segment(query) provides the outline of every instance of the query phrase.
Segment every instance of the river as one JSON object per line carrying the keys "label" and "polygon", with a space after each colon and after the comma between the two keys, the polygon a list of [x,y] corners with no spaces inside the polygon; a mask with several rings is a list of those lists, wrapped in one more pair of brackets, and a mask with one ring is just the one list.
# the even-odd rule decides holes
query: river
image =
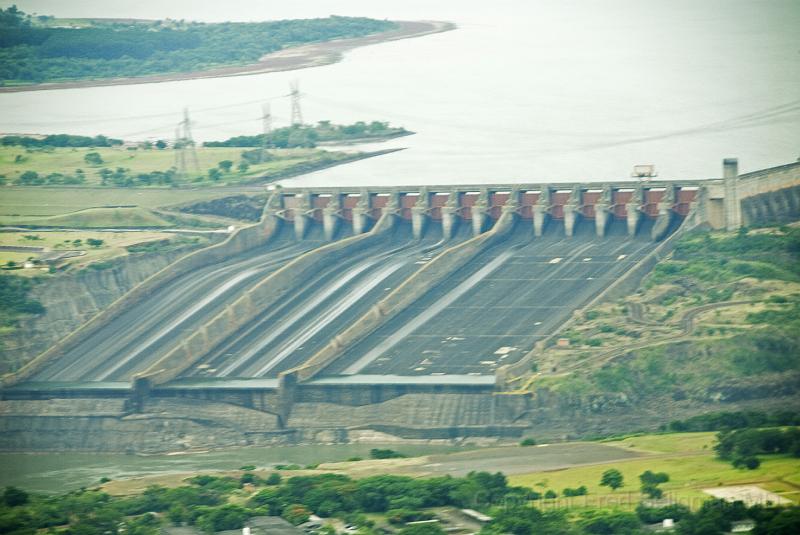
{"label": "river", "polygon": [[369,458],[369,451],[373,448],[389,448],[409,456],[415,456],[472,450],[466,446],[398,444],[349,444],[345,445],[306,445],[286,447],[253,447],[180,455],[152,455],[148,456],[93,453],[68,453],[18,454],[0,453],[0,488],[11,485],[37,492],[58,493],[99,484],[102,477],[115,480],[153,475],[222,470],[236,470],[245,465],[254,465],[259,468],[271,467],[277,464],[297,464],[303,466],[325,462],[343,461],[353,457]]}
{"label": "river", "polygon": [[408,149],[286,181],[292,185],[465,183],[470,182],[600,180],[628,177],[634,164],[655,163],[662,179],[719,176],[722,157],[738,157],[743,172],[793,161],[800,155],[800,4],[795,0],[625,0],[590,1],[556,0],[437,1],[307,0],[297,2],[160,0],[99,1],[13,0],[23,11],[60,16],[187,18],[204,21],[253,20],[327,16],[332,13],[404,20],[448,20],[459,25],[456,31],[366,47],[350,52],[341,63],[293,72],[152,84],[0,94],[0,132],[93,133],[135,139],[171,137],[183,106],[190,108],[196,138],[206,140],[259,131],[260,99],[270,100],[277,127],[289,121],[289,101],[284,96],[292,79],[300,82],[305,121],[386,120],[418,132],[380,145]]}

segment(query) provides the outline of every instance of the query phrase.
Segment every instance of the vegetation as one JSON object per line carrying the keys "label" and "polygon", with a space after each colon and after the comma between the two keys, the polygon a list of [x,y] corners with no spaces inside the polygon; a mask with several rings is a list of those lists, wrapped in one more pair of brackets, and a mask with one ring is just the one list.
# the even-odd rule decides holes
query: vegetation
{"label": "vegetation", "polygon": [[699,504],[710,497],[702,489],[733,485],[757,485],[766,490],[774,492],[797,503],[796,485],[800,484],[800,464],[796,458],[786,454],[760,455],[761,465],[752,471],[736,468],[728,461],[718,458],[713,448],[716,439],[714,433],[676,433],[670,434],[636,436],[604,443],[640,452],[645,456],[614,462],[611,468],[607,463],[574,467],[565,469],[509,476],[510,484],[536,489],[547,488],[574,488],[585,486],[588,492],[587,497],[571,507],[601,507],[610,502],[632,511],[641,499],[638,490],[630,492],[611,491],[609,487],[602,485],[603,474],[611,469],[618,471],[625,481],[635,481],[640,484],[639,476],[648,471],[655,474],[662,472],[668,474],[668,481],[656,484],[666,498],[685,504]]}
{"label": "vegetation", "polygon": [[9,331],[16,327],[21,319],[26,316],[43,314],[45,310],[42,304],[29,296],[34,283],[30,279],[4,273],[0,278],[0,333]]}
{"label": "vegetation", "polygon": [[411,134],[402,127],[391,127],[385,122],[374,121],[368,124],[360,121],[349,125],[335,125],[328,121],[320,121],[316,126],[296,125],[275,129],[267,135],[263,134],[248,136],[236,136],[224,141],[204,142],[205,147],[244,147],[275,148],[314,148],[320,143],[344,142],[374,138],[383,139]]}
{"label": "vegetation", "polygon": [[730,430],[755,427],[796,426],[800,425],[800,414],[793,411],[785,411],[770,413],[751,411],[747,412],[720,412],[704,414],[682,420],[676,420],[671,422],[665,427],[674,432],[726,431]]}
{"label": "vegetation", "polygon": [[[529,379],[529,388],[549,389],[571,406],[625,406],[682,402],[704,403],[775,396],[792,390],[800,365],[800,227],[775,227],[728,233],[692,233],[680,239],[671,258],[659,263],[644,282],[642,291],[623,302],[601,304],[563,334],[572,341],[570,349],[549,348],[536,360],[540,373]],[[633,314],[637,305],[641,318]],[[703,310],[698,306],[717,307]]]}
{"label": "vegetation", "polygon": [[220,66],[255,63],[265,54],[290,46],[335,39],[358,37],[395,28],[395,23],[364,18],[334,16],[324,19],[288,20],[254,23],[228,23],[212,24],[178,21],[103,22],[94,20],[79,28],[52,27],[19,11],[15,6],[0,11],[0,81],[5,84],[25,84],[57,81],[141,76],[145,75],[204,70]]}
{"label": "vegetation", "polygon": [[609,487],[613,491],[620,488],[624,485],[624,477],[618,470],[614,469],[610,469],[603,472],[601,480],[599,485]]}
{"label": "vegetation", "polygon": [[191,166],[182,173],[175,165],[175,149],[155,149],[143,143],[137,147],[103,147],[87,148],[65,147],[27,147],[16,145],[0,145],[0,173],[2,185],[37,186],[75,185],[132,188],[195,186],[213,186],[255,182],[268,182],[379,154],[383,152],[354,153],[307,148],[272,149],[266,152],[260,149],[243,149],[234,147],[201,147],[196,149],[198,167]]}
{"label": "vegetation", "polygon": [[402,458],[407,457],[400,453],[390,449],[385,449],[375,448],[370,450],[370,457],[374,459],[387,459]]}
{"label": "vegetation", "polygon": [[761,464],[756,455],[761,454],[770,454],[789,453],[795,457],[800,457],[800,429],[796,428],[782,429],[775,428],[767,429],[748,428],[721,432],[717,435],[718,441],[714,448],[721,459],[730,460],[737,467],[745,467],[751,470],[758,468]]}
{"label": "vegetation", "polygon": [[100,135],[92,137],[86,136],[63,134],[56,134],[52,135],[40,136],[35,137],[31,136],[24,136],[10,135],[0,137],[0,145],[5,146],[19,146],[27,148],[61,147],[62,148],[68,147],[72,148],[79,147],[83,148],[106,147],[110,147],[122,145],[122,140],[110,138]]}

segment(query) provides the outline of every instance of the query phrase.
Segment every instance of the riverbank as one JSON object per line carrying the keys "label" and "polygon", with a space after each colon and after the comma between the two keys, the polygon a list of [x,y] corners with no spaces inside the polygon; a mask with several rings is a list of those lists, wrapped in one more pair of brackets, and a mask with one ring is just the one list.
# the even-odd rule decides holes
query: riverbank
{"label": "riverbank", "polygon": [[185,80],[251,75],[303,69],[327,65],[341,61],[346,52],[359,47],[439,33],[455,29],[456,25],[448,22],[434,21],[395,21],[398,27],[394,30],[357,38],[334,40],[288,48],[263,56],[259,62],[253,64],[222,67],[201,71],[152,75],[147,76],[36,84],[7,87],[0,87],[0,93],[65,89],[167,82]]}

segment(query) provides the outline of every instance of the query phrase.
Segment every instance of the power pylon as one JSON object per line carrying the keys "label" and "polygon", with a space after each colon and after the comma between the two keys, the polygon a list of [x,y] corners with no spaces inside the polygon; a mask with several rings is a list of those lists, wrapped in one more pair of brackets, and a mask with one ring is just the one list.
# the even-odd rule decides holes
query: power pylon
{"label": "power pylon", "polygon": [[189,157],[191,160],[191,164],[195,172],[199,174],[200,170],[194,142],[191,131],[191,122],[189,116],[188,108],[184,108],[184,114],[183,119],[178,125],[176,129],[176,138],[174,147],[176,152],[175,157],[176,166],[179,176],[184,178],[188,175],[187,162],[187,152],[189,152]]}
{"label": "power pylon", "polygon": [[266,151],[272,129],[272,120],[270,106],[269,102],[262,105],[262,116],[263,130],[262,149],[261,158],[263,162],[265,159]]}
{"label": "power pylon", "polygon": [[299,81],[295,80],[290,83],[291,93],[290,91],[291,101],[291,125],[302,125],[303,123],[300,101]]}

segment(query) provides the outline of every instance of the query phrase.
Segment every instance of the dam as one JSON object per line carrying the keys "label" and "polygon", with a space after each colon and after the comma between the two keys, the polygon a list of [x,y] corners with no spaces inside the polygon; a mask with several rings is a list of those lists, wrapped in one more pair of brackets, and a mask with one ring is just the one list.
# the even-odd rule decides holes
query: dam
{"label": "dam", "polygon": [[428,187],[271,189],[260,223],[236,231],[226,241],[183,257],[154,275],[4,381],[0,396],[7,401],[103,399],[123,415],[147,414],[159,407],[209,421],[241,413],[242,426],[266,439],[304,436],[303,428],[324,428],[328,440],[342,439],[342,429],[359,427],[414,438],[520,434],[515,419],[527,401],[505,393],[508,379],[529,370],[531,354],[555,340],[562,325],[588,305],[630,293],[658,260],[667,256],[678,236],[695,228],[735,229],[761,222],[796,218],[800,211],[800,163],[739,175],[737,160],[724,160],[722,178],[682,181],[629,179],[606,183],[434,185]]}

